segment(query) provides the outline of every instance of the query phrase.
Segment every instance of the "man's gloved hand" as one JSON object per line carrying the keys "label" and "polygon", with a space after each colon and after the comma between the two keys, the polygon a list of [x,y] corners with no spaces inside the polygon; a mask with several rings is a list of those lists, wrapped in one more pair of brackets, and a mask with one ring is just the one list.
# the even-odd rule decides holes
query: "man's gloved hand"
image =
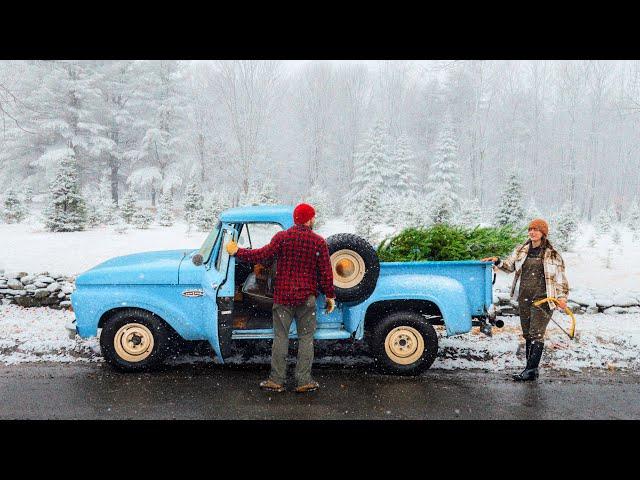
{"label": "man's gloved hand", "polygon": [[325,304],[325,311],[328,315],[329,314],[335,309],[335,299],[333,298],[327,298]]}
{"label": "man's gloved hand", "polygon": [[226,245],[226,249],[230,256],[231,254],[231,256],[235,255],[238,250],[238,246],[236,242],[232,240]]}

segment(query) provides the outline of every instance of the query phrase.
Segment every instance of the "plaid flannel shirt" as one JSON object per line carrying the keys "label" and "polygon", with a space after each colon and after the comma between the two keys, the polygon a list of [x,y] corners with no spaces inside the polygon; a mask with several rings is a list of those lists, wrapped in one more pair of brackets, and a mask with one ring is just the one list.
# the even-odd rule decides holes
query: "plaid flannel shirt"
{"label": "plaid flannel shirt", "polygon": [[[548,297],[563,298],[567,298],[569,291],[569,286],[565,271],[564,261],[558,252],[548,242],[544,252],[543,260],[543,264],[546,288],[546,293]],[[511,296],[514,296],[521,272],[522,266],[527,257],[531,242],[528,240],[524,244],[516,248],[511,255],[498,263],[497,267],[507,273],[515,272],[514,280],[511,289]],[[551,308],[556,307],[550,302],[548,303]]]}
{"label": "plaid flannel shirt", "polygon": [[285,305],[297,305],[305,302],[309,295],[318,295],[318,288],[329,298],[335,298],[333,275],[328,248],[325,240],[306,226],[296,225],[289,229],[279,232],[272,238],[270,243],[259,249],[238,249],[236,256],[239,260],[251,263],[259,263],[273,259],[277,260],[274,288],[274,303]]}

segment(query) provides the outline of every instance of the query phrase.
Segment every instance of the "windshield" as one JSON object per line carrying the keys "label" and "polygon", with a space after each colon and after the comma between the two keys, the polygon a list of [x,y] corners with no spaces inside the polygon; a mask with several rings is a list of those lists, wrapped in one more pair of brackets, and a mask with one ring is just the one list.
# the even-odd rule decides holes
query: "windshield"
{"label": "windshield", "polygon": [[202,255],[203,263],[207,263],[211,255],[212,250],[215,244],[221,225],[220,221],[216,226],[210,233],[205,240],[203,244],[199,250],[198,253]]}

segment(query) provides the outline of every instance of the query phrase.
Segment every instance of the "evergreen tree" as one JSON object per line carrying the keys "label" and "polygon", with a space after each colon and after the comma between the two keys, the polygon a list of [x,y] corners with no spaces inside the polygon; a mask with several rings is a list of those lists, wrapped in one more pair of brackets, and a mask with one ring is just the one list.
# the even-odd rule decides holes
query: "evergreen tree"
{"label": "evergreen tree", "polygon": [[622,241],[622,237],[619,228],[614,228],[612,232],[612,241],[617,245],[621,245]]}
{"label": "evergreen tree", "polygon": [[13,188],[9,188],[5,194],[3,205],[3,215],[5,223],[18,223],[22,221],[26,215],[26,209],[20,200],[17,193]]}
{"label": "evergreen tree", "polygon": [[76,160],[72,150],[68,154],[61,159],[55,177],[50,186],[51,198],[49,205],[44,209],[45,223],[46,227],[49,231],[58,232],[67,232],[83,230],[86,224],[86,207],[85,202],[80,192]]}
{"label": "evergreen tree", "polygon": [[626,222],[627,226],[632,233],[635,240],[638,235],[638,232],[640,232],[640,206],[637,197],[632,201],[626,216]]}
{"label": "evergreen tree", "polygon": [[527,206],[526,211],[526,219],[531,220],[538,218],[542,218],[542,214],[538,207],[534,198],[531,198]]}
{"label": "evergreen tree", "polygon": [[265,179],[262,183],[258,198],[260,205],[274,205],[278,203],[277,196],[274,184],[272,183],[270,179]]}
{"label": "evergreen tree", "polygon": [[503,226],[510,225],[516,228],[522,227],[526,221],[524,209],[522,205],[522,187],[517,173],[513,172],[508,175],[506,180],[505,189],[500,197],[495,222],[497,226]]}
{"label": "evergreen tree", "polygon": [[145,209],[139,209],[133,214],[132,221],[135,226],[140,229],[146,229],[150,226],[153,221],[153,214]]}
{"label": "evergreen tree", "polygon": [[598,214],[595,219],[595,229],[598,234],[605,234],[610,232],[611,228],[611,224],[612,216],[610,212],[603,208]]}
{"label": "evergreen tree", "polygon": [[578,224],[576,219],[577,215],[576,209],[571,202],[567,202],[563,206],[558,216],[553,236],[553,244],[562,250],[568,250],[575,244],[575,235],[578,228]]}
{"label": "evergreen tree", "polygon": [[328,194],[323,188],[317,184],[313,186],[304,200],[307,203],[311,204],[314,208],[316,212],[315,229],[325,224],[327,220],[331,218],[333,213],[333,207],[330,196]]}
{"label": "evergreen tree", "polygon": [[260,205],[261,201],[260,192],[260,186],[255,181],[251,181],[249,185],[248,191],[246,193],[242,192],[240,194],[238,206],[253,206]]}
{"label": "evergreen tree", "polygon": [[194,181],[188,184],[185,194],[184,201],[184,216],[188,226],[188,230],[190,231],[191,227],[195,222],[196,214],[202,209],[203,199],[200,189]]}
{"label": "evergreen tree", "polygon": [[386,155],[385,138],[382,123],[378,122],[371,131],[362,149],[356,156],[356,163],[353,181],[351,187],[348,214],[355,222],[357,232],[367,239],[373,242],[373,228],[375,224],[379,223],[384,213],[381,200],[383,185],[382,167],[386,161]]}
{"label": "evergreen tree", "polygon": [[451,222],[455,214],[457,214],[460,206],[459,192],[461,191],[458,160],[458,148],[453,127],[447,120],[440,131],[436,147],[434,160],[430,170],[427,185],[430,220],[435,223],[444,223]]}
{"label": "evergreen tree", "polygon": [[24,201],[26,205],[30,205],[33,201],[33,195],[34,193],[33,188],[31,185],[27,184],[24,189],[23,195],[24,197]]}
{"label": "evergreen tree", "polygon": [[162,193],[159,201],[158,214],[158,221],[159,225],[164,226],[171,226],[174,224],[173,205],[173,200],[171,195],[168,191]]}
{"label": "evergreen tree", "polygon": [[199,231],[207,232],[212,230],[218,222],[219,216],[222,211],[229,207],[228,203],[223,195],[214,194],[204,199],[202,209],[198,212],[196,220],[196,226]]}
{"label": "evergreen tree", "polygon": [[456,224],[466,227],[476,227],[482,223],[482,212],[477,200],[474,198],[470,199],[461,200],[461,205],[460,212],[456,219]]}
{"label": "evergreen tree", "polygon": [[396,175],[390,191],[391,198],[387,210],[387,218],[390,223],[399,228],[407,226],[417,226],[422,222],[424,216],[421,212],[423,205],[423,201],[417,197],[420,189],[418,180],[415,171],[414,156],[409,145],[409,138],[404,134],[398,138],[393,163],[396,168]]}
{"label": "evergreen tree", "polygon": [[125,222],[129,225],[132,221],[133,217],[137,210],[136,202],[136,198],[133,190],[129,190],[122,199],[120,213]]}

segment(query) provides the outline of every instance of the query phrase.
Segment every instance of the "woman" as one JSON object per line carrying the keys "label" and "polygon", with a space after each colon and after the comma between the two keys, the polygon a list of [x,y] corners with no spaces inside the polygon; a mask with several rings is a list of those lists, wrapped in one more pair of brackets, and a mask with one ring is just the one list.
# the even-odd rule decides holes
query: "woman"
{"label": "woman", "polygon": [[534,219],[529,225],[528,233],[529,239],[522,245],[516,248],[510,256],[503,260],[496,257],[485,258],[481,261],[493,261],[496,267],[507,273],[516,272],[511,290],[512,298],[519,279],[520,281],[518,299],[520,317],[523,335],[526,343],[526,368],[520,373],[513,376],[515,381],[526,381],[535,380],[538,376],[538,367],[544,348],[544,334],[552,313],[551,309],[556,307],[551,301],[536,307],[532,302],[547,297],[556,297],[559,302],[556,308],[565,309],[569,287],[565,273],[564,261],[560,255],[547,240],[548,232],[548,223],[541,219]]}

